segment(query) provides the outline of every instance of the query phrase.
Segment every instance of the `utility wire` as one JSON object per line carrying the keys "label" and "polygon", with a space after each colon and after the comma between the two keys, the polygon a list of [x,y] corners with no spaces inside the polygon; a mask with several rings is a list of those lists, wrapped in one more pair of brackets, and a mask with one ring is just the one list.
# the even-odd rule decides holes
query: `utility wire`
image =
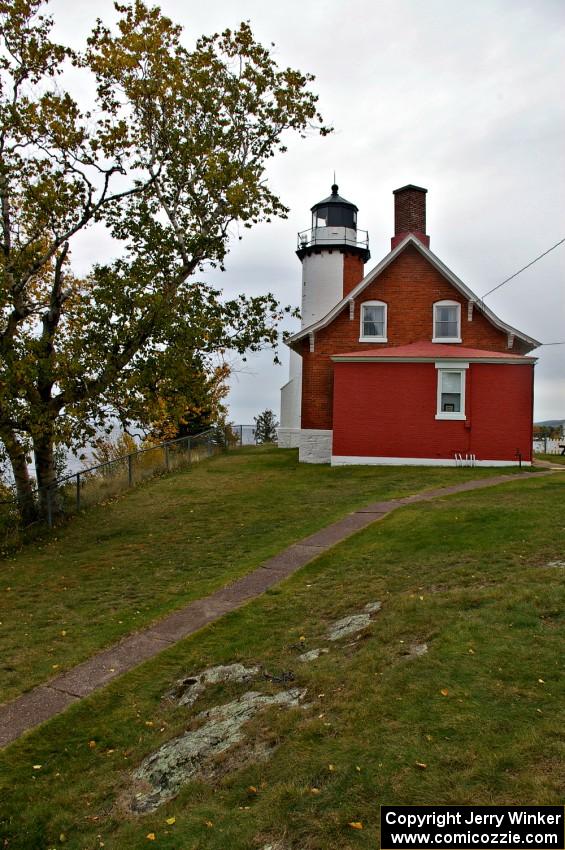
{"label": "utility wire", "polygon": [[[537,257],[525,266],[480,297],[482,302],[489,295],[500,288],[508,282],[530,267],[557,247],[565,242],[565,238],[563,238],[553,246]],[[554,343],[558,345],[563,343]]]}

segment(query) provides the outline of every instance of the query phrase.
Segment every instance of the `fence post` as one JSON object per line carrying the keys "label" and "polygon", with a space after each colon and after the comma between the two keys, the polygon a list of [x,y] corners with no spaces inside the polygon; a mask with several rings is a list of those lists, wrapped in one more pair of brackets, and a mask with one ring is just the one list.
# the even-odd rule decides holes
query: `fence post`
{"label": "fence post", "polygon": [[208,435],[207,444],[207,450],[208,456],[211,456],[212,452],[212,439],[211,434]]}
{"label": "fence post", "polygon": [[80,499],[81,495],[80,490],[80,472],[76,474],[76,508],[78,512],[80,509]]}
{"label": "fence post", "polygon": [[164,446],[165,466],[167,471],[171,470],[170,469],[169,452],[169,444],[165,442]]}
{"label": "fence post", "polygon": [[133,455],[129,453],[128,458],[128,483],[130,487],[133,485]]}
{"label": "fence post", "polygon": [[192,453],[191,446],[191,439],[189,436],[187,442],[188,454],[188,458],[189,466],[192,462],[192,456],[191,451]]}
{"label": "fence post", "polygon": [[240,427],[240,447],[243,447],[243,424],[241,424]]}
{"label": "fence post", "polygon": [[47,517],[48,527],[51,528],[53,527],[52,506],[51,488],[48,486],[46,491],[47,499]]}

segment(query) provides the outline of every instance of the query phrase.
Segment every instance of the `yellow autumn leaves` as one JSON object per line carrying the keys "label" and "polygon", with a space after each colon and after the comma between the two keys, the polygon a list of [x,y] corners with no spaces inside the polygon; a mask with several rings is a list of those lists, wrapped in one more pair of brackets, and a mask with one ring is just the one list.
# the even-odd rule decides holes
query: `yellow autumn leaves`
{"label": "yellow autumn leaves", "polygon": [[[150,832],[146,835],[146,839],[150,841],[154,841],[158,838],[155,832]],[[176,823],[176,817],[172,816],[165,820],[166,825],[171,826]]]}

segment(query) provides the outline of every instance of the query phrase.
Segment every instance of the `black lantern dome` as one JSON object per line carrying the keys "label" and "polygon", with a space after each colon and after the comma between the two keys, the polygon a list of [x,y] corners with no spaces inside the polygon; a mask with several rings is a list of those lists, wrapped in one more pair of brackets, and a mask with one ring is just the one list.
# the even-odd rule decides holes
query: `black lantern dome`
{"label": "black lantern dome", "polygon": [[356,230],[357,226],[357,215],[358,209],[356,205],[346,200],[338,194],[338,185],[334,183],[331,188],[332,194],[328,197],[314,205],[311,209],[312,213],[312,228],[323,227],[344,227]]}
{"label": "black lantern dome", "polygon": [[311,207],[312,217],[312,228],[298,233],[297,255],[301,261],[308,255],[325,251],[337,250],[343,253],[350,253],[362,256],[363,262],[367,262],[370,257],[368,233],[357,229],[357,206],[339,195],[338,190],[338,185],[334,183],[331,188],[332,192],[330,196],[322,200]]}

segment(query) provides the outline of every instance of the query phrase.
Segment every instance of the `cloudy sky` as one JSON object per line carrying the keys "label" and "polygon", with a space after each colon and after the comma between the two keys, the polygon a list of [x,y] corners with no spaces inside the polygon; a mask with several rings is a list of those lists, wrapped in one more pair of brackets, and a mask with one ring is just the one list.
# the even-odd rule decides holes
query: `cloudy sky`
{"label": "cloudy sky", "polygon": [[[269,173],[271,185],[290,209],[289,219],[244,232],[244,242],[234,241],[225,272],[209,276],[229,294],[273,291],[283,303],[297,304],[300,296],[300,263],[294,254],[297,231],[309,227],[311,205],[329,194],[335,168],[341,194],[359,206],[359,226],[369,231],[372,257],[366,271],[389,251],[393,225],[393,189],[410,182],[428,188],[428,229],[432,249],[476,294],[480,296],[564,237],[565,139],[565,3],[560,0],[477,0],[459,5],[447,0],[336,0],[272,3],[261,0],[207,0],[164,0],[160,4],[164,12],[185,27],[187,46],[199,35],[250,21],[257,38],[267,45],[274,41],[276,61],[315,74],[320,110],[335,132],[326,138],[289,139],[289,152],[272,163]],[[565,341],[565,243],[486,301],[503,320],[545,343]],[[288,352],[282,351],[283,366],[275,366],[266,351],[234,366],[229,412],[233,422],[250,422],[256,413],[268,407],[278,411],[280,386],[287,380]],[[565,418],[565,345],[538,348],[535,419]],[[110,0],[55,0],[49,5],[57,23],[57,35],[79,46],[97,14],[110,21],[113,13]],[[103,241],[91,233],[74,259],[85,266],[103,250]]]}

